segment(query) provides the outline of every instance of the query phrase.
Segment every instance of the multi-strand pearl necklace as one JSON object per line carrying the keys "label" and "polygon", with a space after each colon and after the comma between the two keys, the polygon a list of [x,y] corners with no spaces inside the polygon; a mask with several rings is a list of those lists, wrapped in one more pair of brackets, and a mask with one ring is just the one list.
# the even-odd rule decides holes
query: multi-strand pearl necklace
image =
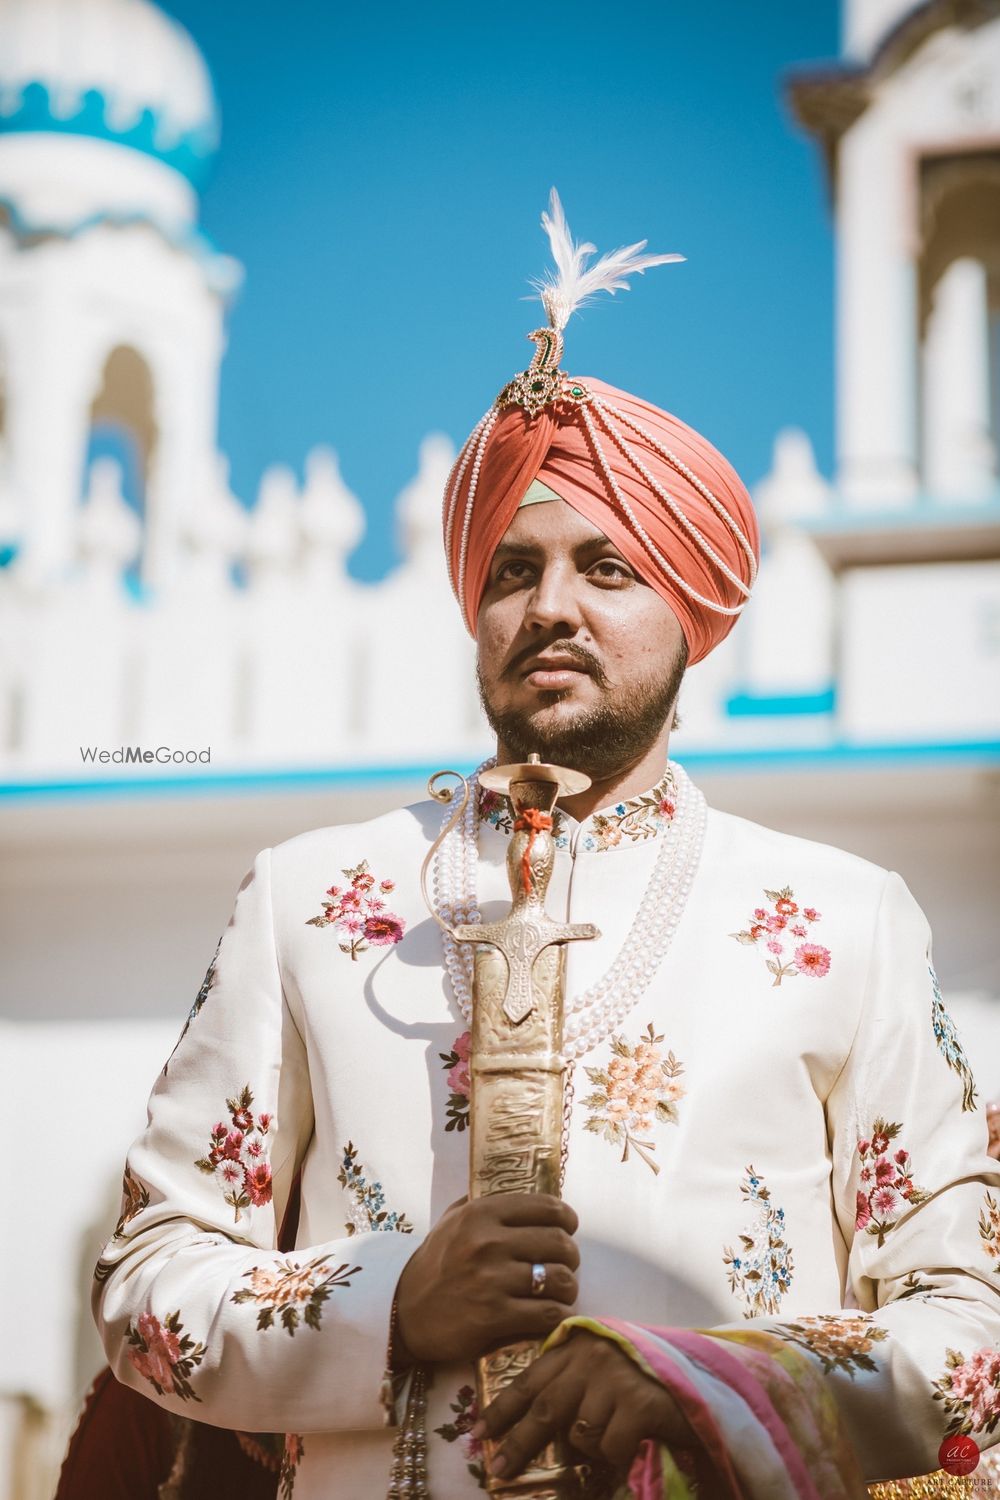
{"label": "multi-strand pearl necklace", "polygon": [[[599,981],[566,1003],[564,1014],[564,1056],[573,1063],[610,1035],[643,995],[669,947],[683,913],[700,856],[706,821],[706,800],[678,764],[670,763],[676,791],[674,814],[661,838],[662,846],[634,920],[617,957]],[[441,922],[445,964],[456,1001],[467,1024],[471,1025],[473,990],[473,944],[457,944],[447,928],[481,922],[477,889],[479,802],[479,774],[496,763],[492,758],[482,764],[469,780],[469,793],[461,822],[441,844],[434,862],[432,884],[435,906]],[[454,813],[447,808],[441,829],[446,827]]]}

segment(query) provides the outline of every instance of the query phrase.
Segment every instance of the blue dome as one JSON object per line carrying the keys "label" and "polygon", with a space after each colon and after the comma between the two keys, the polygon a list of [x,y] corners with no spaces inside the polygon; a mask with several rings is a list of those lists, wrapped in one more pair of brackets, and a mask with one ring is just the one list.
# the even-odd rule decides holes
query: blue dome
{"label": "blue dome", "polygon": [[39,132],[88,136],[128,146],[169,165],[197,186],[202,181],[219,144],[219,120],[210,74],[201,52],[185,29],[148,0],[4,0],[0,7],[0,133]]}

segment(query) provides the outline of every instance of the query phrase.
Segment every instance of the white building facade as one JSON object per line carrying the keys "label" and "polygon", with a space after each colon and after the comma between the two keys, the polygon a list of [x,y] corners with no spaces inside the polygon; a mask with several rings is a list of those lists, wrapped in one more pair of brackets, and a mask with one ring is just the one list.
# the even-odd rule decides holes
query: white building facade
{"label": "white building facade", "polygon": [[[0,943],[4,970],[0,1060],[9,1115],[36,1145],[15,1160],[15,1202],[25,1217],[63,1161],[65,1122],[50,1100],[73,1098],[87,1111],[87,1160],[61,1198],[61,1229],[48,1247],[4,1237],[4,1283],[26,1287],[0,1351],[0,1499],[46,1500],[66,1430],[99,1357],[85,1302],[90,1269],[116,1204],[118,1168],[160,1057],[173,1042],[254,852],[310,826],[363,817],[418,795],[432,769],[473,764],[490,748],[475,696],[472,652],[449,594],[439,540],[440,493],[454,453],[447,438],[428,436],[397,508],[405,562],[379,584],[360,586],[347,571],[366,519],[327,448],[309,455],[304,482],[274,466],[249,509],[232,496],[217,438],[217,395],[228,308],[242,269],[199,231],[197,188],[217,146],[218,112],[206,66],[191,38],[147,0],[0,0]],[[899,868],[933,920],[940,975],[988,1094],[1000,1095],[1000,946],[996,937],[1000,787],[1000,3],[846,0],[842,62],[793,81],[791,105],[826,154],[837,249],[837,460],[833,477],[820,476],[805,433],[779,433],[771,472],[754,488],[766,546],[756,596],[738,630],[686,679],[675,751],[718,805]],[[315,667],[317,642],[339,644]]]}

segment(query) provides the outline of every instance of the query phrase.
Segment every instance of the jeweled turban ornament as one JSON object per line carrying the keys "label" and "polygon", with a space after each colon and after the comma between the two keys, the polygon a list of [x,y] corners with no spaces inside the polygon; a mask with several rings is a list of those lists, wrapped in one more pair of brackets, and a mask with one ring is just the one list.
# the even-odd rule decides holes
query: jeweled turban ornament
{"label": "jeweled turban ornament", "polygon": [[757,574],[759,543],[752,503],[743,484],[724,456],[688,425],[659,408],[593,378],[572,377],[562,370],[563,332],[572,313],[599,292],[628,288],[628,277],[656,265],[684,260],[680,255],[645,255],[645,240],[604,255],[588,268],[595,246],[574,243],[555,189],[541,223],[549,238],[555,269],[536,285],[548,322],[527,335],[537,346],[529,366],[507,383],[464,443],[446,486],[443,511],[444,537],[450,579],[471,635],[495,549],[534,480],[598,525],[642,577],[671,605],[685,634],[691,663],[702,658],[726,635],[747,602]]}

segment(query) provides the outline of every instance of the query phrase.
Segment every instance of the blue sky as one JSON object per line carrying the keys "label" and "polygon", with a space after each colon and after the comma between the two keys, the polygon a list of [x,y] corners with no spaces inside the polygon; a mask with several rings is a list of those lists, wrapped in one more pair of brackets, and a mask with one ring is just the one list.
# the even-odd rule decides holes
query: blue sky
{"label": "blue sky", "polygon": [[240,498],[252,502],[263,468],[279,460],[300,471],[310,446],[330,442],[368,513],[368,534],[351,565],[358,577],[378,577],[396,561],[393,498],[413,474],[421,436],[440,429],[458,442],[532,350],[523,335],[540,321],[540,306],[522,299],[548,259],[538,217],[554,182],[575,233],[605,249],[646,236],[653,250],[686,254],[685,265],[658,268],[574,318],[568,331],[565,368],[630,388],[694,424],[725,451],[749,483],[767,471],[774,434],[782,425],[804,425],[828,474],[833,454],[833,242],[825,184],[816,147],[792,125],[781,87],[789,68],[836,56],[840,16],[833,0],[720,0],[713,5],[640,0],[625,9],[585,0],[514,9],[452,3],[364,7],[305,0],[277,9],[263,0],[168,0],[166,7],[193,32],[212,68],[222,113],[222,150],[203,198],[202,227],[246,268],[246,282],[232,310],[222,379],[220,435]]}

